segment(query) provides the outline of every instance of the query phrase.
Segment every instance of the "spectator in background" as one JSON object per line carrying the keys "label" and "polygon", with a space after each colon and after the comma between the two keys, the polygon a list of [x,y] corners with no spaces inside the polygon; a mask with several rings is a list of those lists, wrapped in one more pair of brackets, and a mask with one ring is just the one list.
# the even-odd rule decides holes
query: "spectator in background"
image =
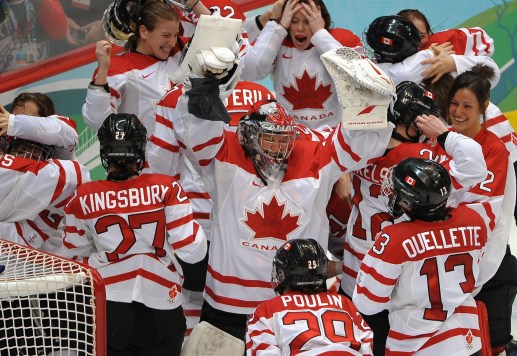
{"label": "spectator in background", "polygon": [[59,38],[53,40],[50,44],[50,55],[53,56],[61,54],[85,44],[91,43],[105,38],[104,31],[102,25],[102,17],[104,12],[108,7],[111,1],[99,0],[60,0],[61,5],[66,18],[66,27]]}
{"label": "spectator in background", "polygon": [[0,73],[21,68],[38,62],[49,57],[49,42],[58,39],[63,36],[66,30],[67,20],[59,1],[55,0],[23,0],[19,1],[9,0],[0,0]]}

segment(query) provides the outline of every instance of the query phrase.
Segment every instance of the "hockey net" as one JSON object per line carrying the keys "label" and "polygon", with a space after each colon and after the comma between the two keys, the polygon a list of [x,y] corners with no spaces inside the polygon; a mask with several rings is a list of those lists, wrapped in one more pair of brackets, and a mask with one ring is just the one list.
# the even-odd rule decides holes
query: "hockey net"
{"label": "hockey net", "polygon": [[4,265],[4,270],[0,275],[0,355],[7,356],[15,355],[82,356],[106,356],[106,346],[105,307],[106,303],[105,290],[101,276],[93,269],[85,265],[0,239],[0,271]]}

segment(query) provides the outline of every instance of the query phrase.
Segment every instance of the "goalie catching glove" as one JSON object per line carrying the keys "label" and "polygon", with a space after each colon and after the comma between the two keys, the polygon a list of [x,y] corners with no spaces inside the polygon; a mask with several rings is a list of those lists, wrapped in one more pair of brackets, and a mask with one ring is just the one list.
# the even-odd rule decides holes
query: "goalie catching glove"
{"label": "goalie catching glove", "polygon": [[338,100],[343,109],[343,117],[342,122],[343,126],[349,129],[379,129],[387,127],[387,113],[396,98],[396,88],[390,77],[368,58],[364,58],[352,48],[342,47],[324,53],[321,57],[322,61],[335,84]]}

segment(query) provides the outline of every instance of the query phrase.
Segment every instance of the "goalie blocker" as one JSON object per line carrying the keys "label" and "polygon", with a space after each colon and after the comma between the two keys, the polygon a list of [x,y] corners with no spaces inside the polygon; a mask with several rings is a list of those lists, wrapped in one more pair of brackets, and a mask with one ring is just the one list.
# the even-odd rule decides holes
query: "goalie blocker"
{"label": "goalie blocker", "polygon": [[396,98],[396,88],[390,77],[368,58],[364,58],[354,50],[347,47],[340,47],[327,52],[320,57],[327,70],[334,82],[339,102],[343,110],[342,126],[352,130],[382,129],[387,127],[387,113]]}

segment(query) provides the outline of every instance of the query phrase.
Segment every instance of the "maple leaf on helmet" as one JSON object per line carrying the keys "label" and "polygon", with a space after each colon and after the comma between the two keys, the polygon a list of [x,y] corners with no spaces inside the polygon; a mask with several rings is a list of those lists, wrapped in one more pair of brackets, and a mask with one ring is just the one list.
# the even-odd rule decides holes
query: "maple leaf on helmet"
{"label": "maple leaf on helmet", "polygon": [[296,132],[293,118],[286,113],[285,109],[274,100],[263,100],[254,104],[246,116],[240,120],[237,131],[239,141],[244,150],[246,155],[250,156],[257,171],[263,180],[268,184],[276,182],[281,178],[287,167],[287,160],[293,149],[296,138]]}
{"label": "maple leaf on helmet", "polygon": [[301,78],[296,78],[296,87],[291,85],[287,87],[284,86],[284,96],[293,106],[292,110],[299,110],[308,108],[311,109],[324,109],[324,103],[329,99],[332,94],[331,84],[325,85],[316,85],[316,75],[311,77],[305,70]]}

